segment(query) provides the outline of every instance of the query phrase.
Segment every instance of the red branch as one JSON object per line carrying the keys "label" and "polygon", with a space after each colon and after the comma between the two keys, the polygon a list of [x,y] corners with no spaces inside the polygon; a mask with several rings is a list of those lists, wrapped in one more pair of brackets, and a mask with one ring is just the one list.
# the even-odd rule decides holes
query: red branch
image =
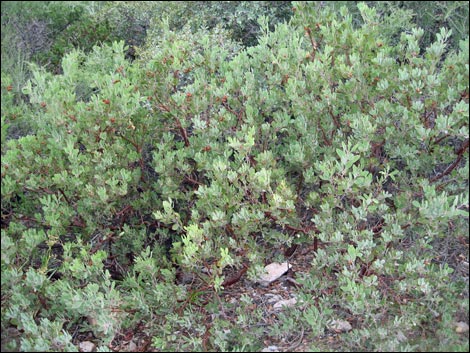
{"label": "red branch", "polygon": [[468,148],[469,146],[469,140],[467,139],[462,146],[456,153],[458,154],[457,159],[442,172],[441,174],[434,177],[430,179],[430,182],[434,182],[451,173],[457,166],[463,157],[463,155]]}
{"label": "red branch", "polygon": [[174,118],[176,119],[177,126],[180,131],[181,134],[184,140],[185,145],[186,147],[190,146],[190,145],[186,129],[183,128],[179,119],[178,118]]}
{"label": "red branch", "polygon": [[329,105],[328,110],[329,114],[333,121],[335,126],[339,129],[341,127],[340,124],[340,123],[337,116],[334,115],[332,111],[332,107],[330,106]]}
{"label": "red branch", "polygon": [[243,265],[244,267],[239,272],[232,277],[228,278],[222,283],[222,287],[226,287],[232,285],[240,280],[242,276],[246,273],[249,267],[245,264]]}
{"label": "red branch", "polygon": [[222,106],[228,111],[233,114],[237,117],[237,124],[241,124],[243,121],[243,115],[244,111],[243,108],[237,111],[236,111],[230,107],[228,103],[226,101],[222,101]]}
{"label": "red branch", "polygon": [[199,186],[204,185],[204,184],[186,175],[184,178],[184,180],[194,185],[198,185]]}
{"label": "red branch", "polygon": [[313,62],[315,59],[316,52],[318,48],[318,44],[315,40],[312,35],[311,30],[309,27],[306,27],[305,29],[308,36],[310,40],[312,47],[312,51],[310,55],[310,60]]}
{"label": "red branch", "polygon": [[155,97],[159,104],[158,106],[160,110],[168,113],[175,119],[177,127],[179,130],[184,141],[186,147],[190,146],[190,145],[186,129],[182,126],[181,122],[178,117],[173,114],[168,106],[162,103],[158,97]]}
{"label": "red branch", "polygon": [[[312,230],[314,230],[316,234],[320,233],[320,232],[315,225],[309,226],[308,226],[301,228],[296,227],[286,224],[282,226],[284,226],[287,229],[298,233],[302,233],[307,234]],[[266,211],[265,214],[266,217],[276,222],[278,221],[277,217],[273,216],[269,211]]]}
{"label": "red branch", "polygon": [[328,146],[332,146],[332,145],[331,141],[327,138],[326,134],[322,126],[321,127],[321,123],[319,119],[318,121],[318,127],[320,130],[322,134],[322,136],[326,145]]}

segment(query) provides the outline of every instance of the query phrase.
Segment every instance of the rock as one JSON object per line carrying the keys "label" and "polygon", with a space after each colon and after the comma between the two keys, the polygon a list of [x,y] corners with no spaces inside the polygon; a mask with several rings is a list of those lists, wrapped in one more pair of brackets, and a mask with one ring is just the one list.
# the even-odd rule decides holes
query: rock
{"label": "rock", "polygon": [[351,325],[348,321],[342,320],[334,320],[331,322],[330,329],[331,329],[338,333],[345,332],[352,330],[352,326]]}
{"label": "rock", "polygon": [[408,340],[407,339],[407,338],[404,333],[400,330],[397,333],[397,338],[398,342],[402,343]]}
{"label": "rock", "polygon": [[263,352],[279,352],[278,347],[276,346],[269,346],[264,348],[260,351]]}
{"label": "rock", "polygon": [[280,309],[285,306],[288,307],[294,306],[295,305],[297,301],[296,298],[290,298],[292,299],[285,300],[281,300],[275,303],[273,306],[274,309]]}
{"label": "rock", "polygon": [[469,325],[467,323],[463,322],[459,322],[455,324],[456,326],[455,331],[458,333],[464,333],[469,331]]}
{"label": "rock", "polygon": [[184,285],[192,283],[195,279],[195,275],[192,273],[187,271],[181,270],[183,269],[178,269],[176,273],[176,279],[178,284],[182,284]]}
{"label": "rock", "polygon": [[97,319],[90,315],[88,317],[87,315],[87,320],[90,325],[93,326],[97,326],[98,322],[97,324]]}
{"label": "rock", "polygon": [[286,262],[282,263],[272,263],[266,266],[265,267],[265,273],[261,275],[257,281],[259,283],[263,286],[267,286],[271,283],[276,280],[289,270],[292,266]]}
{"label": "rock", "polygon": [[273,304],[281,300],[283,300],[283,297],[281,295],[277,294],[270,293],[266,293],[265,295],[264,293],[264,297],[266,297],[266,300],[268,304]]}
{"label": "rock", "polygon": [[79,343],[79,348],[80,352],[91,352],[95,351],[96,347],[96,345],[92,342],[88,341],[84,341]]}
{"label": "rock", "polygon": [[129,343],[128,347],[128,351],[131,352],[136,352],[137,350],[137,346],[136,344],[132,339]]}

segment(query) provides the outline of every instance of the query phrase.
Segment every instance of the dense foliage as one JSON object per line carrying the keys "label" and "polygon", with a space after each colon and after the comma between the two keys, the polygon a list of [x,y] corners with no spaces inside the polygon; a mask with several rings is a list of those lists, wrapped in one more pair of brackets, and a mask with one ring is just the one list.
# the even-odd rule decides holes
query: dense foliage
{"label": "dense foliage", "polygon": [[[409,9],[374,8],[360,3],[351,11],[321,2],[283,2],[273,9],[268,2],[219,2],[207,6],[173,3],[106,3],[91,11],[83,1],[67,11],[67,28],[56,33],[46,52],[29,52],[27,60],[36,59],[20,88],[15,81],[18,77],[2,68],[2,159],[1,163],[2,227],[2,332],[11,326],[21,331],[20,350],[78,350],[75,332],[91,332],[101,351],[111,348],[118,332],[138,328],[151,338],[152,347],[163,350],[261,350],[264,337],[279,338],[286,331],[302,327],[311,340],[310,349],[322,349],[321,337],[330,320],[346,315],[356,318],[355,327],[344,339],[344,349],[387,350],[468,349],[468,343],[451,327],[458,317],[468,313],[468,281],[454,274],[458,263],[449,254],[455,250],[468,260],[468,248],[461,250],[468,230],[469,33],[456,33],[461,40],[453,44],[453,31],[440,27],[432,38],[423,29],[412,26]],[[312,245],[315,253],[310,272],[299,278],[299,307],[279,316],[279,323],[263,330],[256,329],[257,319],[237,310],[237,326],[221,314],[233,304],[219,301],[228,284],[227,270],[246,270],[246,281],[254,280],[267,262],[285,260],[284,248]],[[182,13],[200,10],[207,22],[179,23]],[[161,20],[149,15],[151,9],[168,11],[168,16]],[[431,333],[428,343],[421,344],[414,339]],[[46,2],[50,11],[60,5]],[[182,275],[196,280],[182,281]]]}

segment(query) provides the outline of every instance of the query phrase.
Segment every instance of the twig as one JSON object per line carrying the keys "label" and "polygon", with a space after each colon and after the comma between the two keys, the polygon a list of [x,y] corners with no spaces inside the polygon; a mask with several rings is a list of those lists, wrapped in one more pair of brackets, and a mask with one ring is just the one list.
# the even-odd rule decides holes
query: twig
{"label": "twig", "polygon": [[248,268],[249,267],[245,264],[244,263],[244,267],[242,270],[232,277],[227,279],[223,282],[221,286],[224,287],[224,288],[229,286],[232,285],[240,280],[243,275],[247,272]]}
{"label": "twig", "polygon": [[155,96],[156,101],[159,103],[158,107],[163,111],[167,112],[171,116],[175,119],[177,127],[179,130],[184,141],[186,147],[190,146],[190,145],[186,129],[182,126],[180,119],[175,115],[172,113],[169,107],[162,103],[158,96]]}
{"label": "twig", "polygon": [[192,184],[197,185],[199,186],[204,185],[204,184],[186,175],[185,174],[184,180]]}
{"label": "twig", "polygon": [[184,141],[185,145],[185,147],[189,147],[190,145],[186,129],[182,127],[181,120],[180,122],[179,118],[175,117],[176,122],[178,129],[179,129]]}
{"label": "twig", "polygon": [[318,48],[318,44],[315,40],[312,35],[311,30],[309,27],[306,27],[305,30],[310,40],[312,47],[312,51],[310,55],[310,60],[313,62],[315,59],[316,52]]}
{"label": "twig", "polygon": [[301,332],[299,336],[300,338],[294,344],[289,347],[288,347],[286,351],[291,352],[301,344],[303,340],[304,334],[304,329],[305,328],[301,327]]}
{"label": "twig", "polygon": [[340,124],[339,119],[338,121],[338,116],[335,116],[333,113],[331,105],[330,107],[329,105],[328,110],[329,114],[332,119],[335,126],[339,129],[341,127]]}
{"label": "twig", "polygon": [[430,182],[434,182],[451,173],[457,166],[463,157],[463,155],[468,148],[469,146],[469,140],[467,139],[464,143],[462,147],[456,152],[458,155],[457,159],[442,172],[441,174],[434,177],[430,179]]}
{"label": "twig", "polygon": [[318,127],[320,130],[322,134],[322,136],[326,145],[328,146],[332,146],[332,145],[331,141],[327,138],[326,134],[322,126],[321,127],[321,123],[319,119],[318,121]]}

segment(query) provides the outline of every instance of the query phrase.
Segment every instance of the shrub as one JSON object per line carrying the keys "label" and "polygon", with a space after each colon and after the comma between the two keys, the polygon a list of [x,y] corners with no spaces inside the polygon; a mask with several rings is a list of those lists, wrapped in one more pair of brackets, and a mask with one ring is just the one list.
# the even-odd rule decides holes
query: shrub
{"label": "shrub", "polygon": [[[460,40],[464,40],[468,35],[469,15],[469,7],[467,2],[459,1],[438,1],[432,3],[428,2],[408,1],[404,2],[400,1],[367,1],[367,5],[376,9],[378,14],[382,17],[384,34],[395,43],[400,39],[396,34],[396,30],[403,31],[409,30],[414,26],[418,28],[422,28],[424,31],[419,43],[420,47],[423,51],[436,40],[436,35],[441,27],[446,27],[452,30],[453,35],[449,39],[448,48],[458,49]],[[324,6],[332,7],[334,11],[339,11],[341,7],[346,6],[353,18],[353,22],[359,24],[364,22],[357,6],[357,2],[346,1],[332,1],[320,3]]]}
{"label": "shrub", "polygon": [[[316,339],[329,321],[339,315],[354,317],[358,327],[348,337],[348,346],[373,350],[405,348],[385,337],[404,328],[419,336],[420,326],[436,320],[445,312],[452,268],[438,257],[441,239],[452,239],[468,229],[468,38],[460,43],[460,50],[445,54],[450,32],[443,28],[421,56],[418,43],[424,31],[417,29],[402,34],[396,45],[386,39],[375,9],[358,4],[363,22],[357,27],[345,7],[338,14],[326,9],[319,11],[315,4],[297,2],[291,23],[278,24],[272,33],[265,17],[260,19],[261,34],[256,45],[241,51],[224,30],[173,33],[166,21],[156,37],[150,36],[141,61],[126,62],[124,42],[94,48],[88,55],[76,49],[64,57],[60,76],[38,69],[23,92],[29,96],[34,133],[2,144],[2,279],[7,299],[2,305],[2,325],[13,324],[26,332],[21,349],[55,348],[49,338],[62,325],[68,333],[73,327],[92,331],[102,344],[110,344],[116,329],[143,324],[157,349],[206,350],[240,349],[237,337],[250,327],[236,328],[217,313],[225,307],[218,294],[228,285],[227,269],[244,269],[253,280],[267,261],[284,258],[275,251],[296,244],[312,244],[316,253],[313,272],[302,279],[305,310],[285,314],[282,325],[272,327],[269,334],[276,337],[299,322]],[[196,279],[190,283],[177,280],[177,271]],[[64,348],[71,343],[69,335],[58,336]],[[241,339],[244,349],[260,348]],[[209,327],[202,322],[213,314],[215,318]],[[405,311],[407,322],[395,326]],[[17,294],[14,289],[23,280],[25,285]],[[206,301],[199,299],[201,293],[210,293]]]}
{"label": "shrub", "polygon": [[[131,5],[122,4],[117,8],[121,13],[121,7],[126,7],[125,12],[134,13],[132,17],[138,19],[140,23],[145,18],[144,23],[154,30],[158,30],[160,19],[166,19],[171,30],[177,32],[187,25],[194,33],[204,26],[211,30],[218,27],[222,28],[228,32],[231,40],[240,42],[245,46],[251,46],[256,44],[260,29],[256,19],[260,16],[266,16],[269,20],[272,29],[274,25],[288,20],[292,14],[291,2],[287,1],[225,1],[217,2],[195,1],[167,1],[165,2],[154,2],[150,4],[146,2],[138,2]],[[116,11],[114,5],[112,11]],[[123,16],[117,14],[116,17]]]}

